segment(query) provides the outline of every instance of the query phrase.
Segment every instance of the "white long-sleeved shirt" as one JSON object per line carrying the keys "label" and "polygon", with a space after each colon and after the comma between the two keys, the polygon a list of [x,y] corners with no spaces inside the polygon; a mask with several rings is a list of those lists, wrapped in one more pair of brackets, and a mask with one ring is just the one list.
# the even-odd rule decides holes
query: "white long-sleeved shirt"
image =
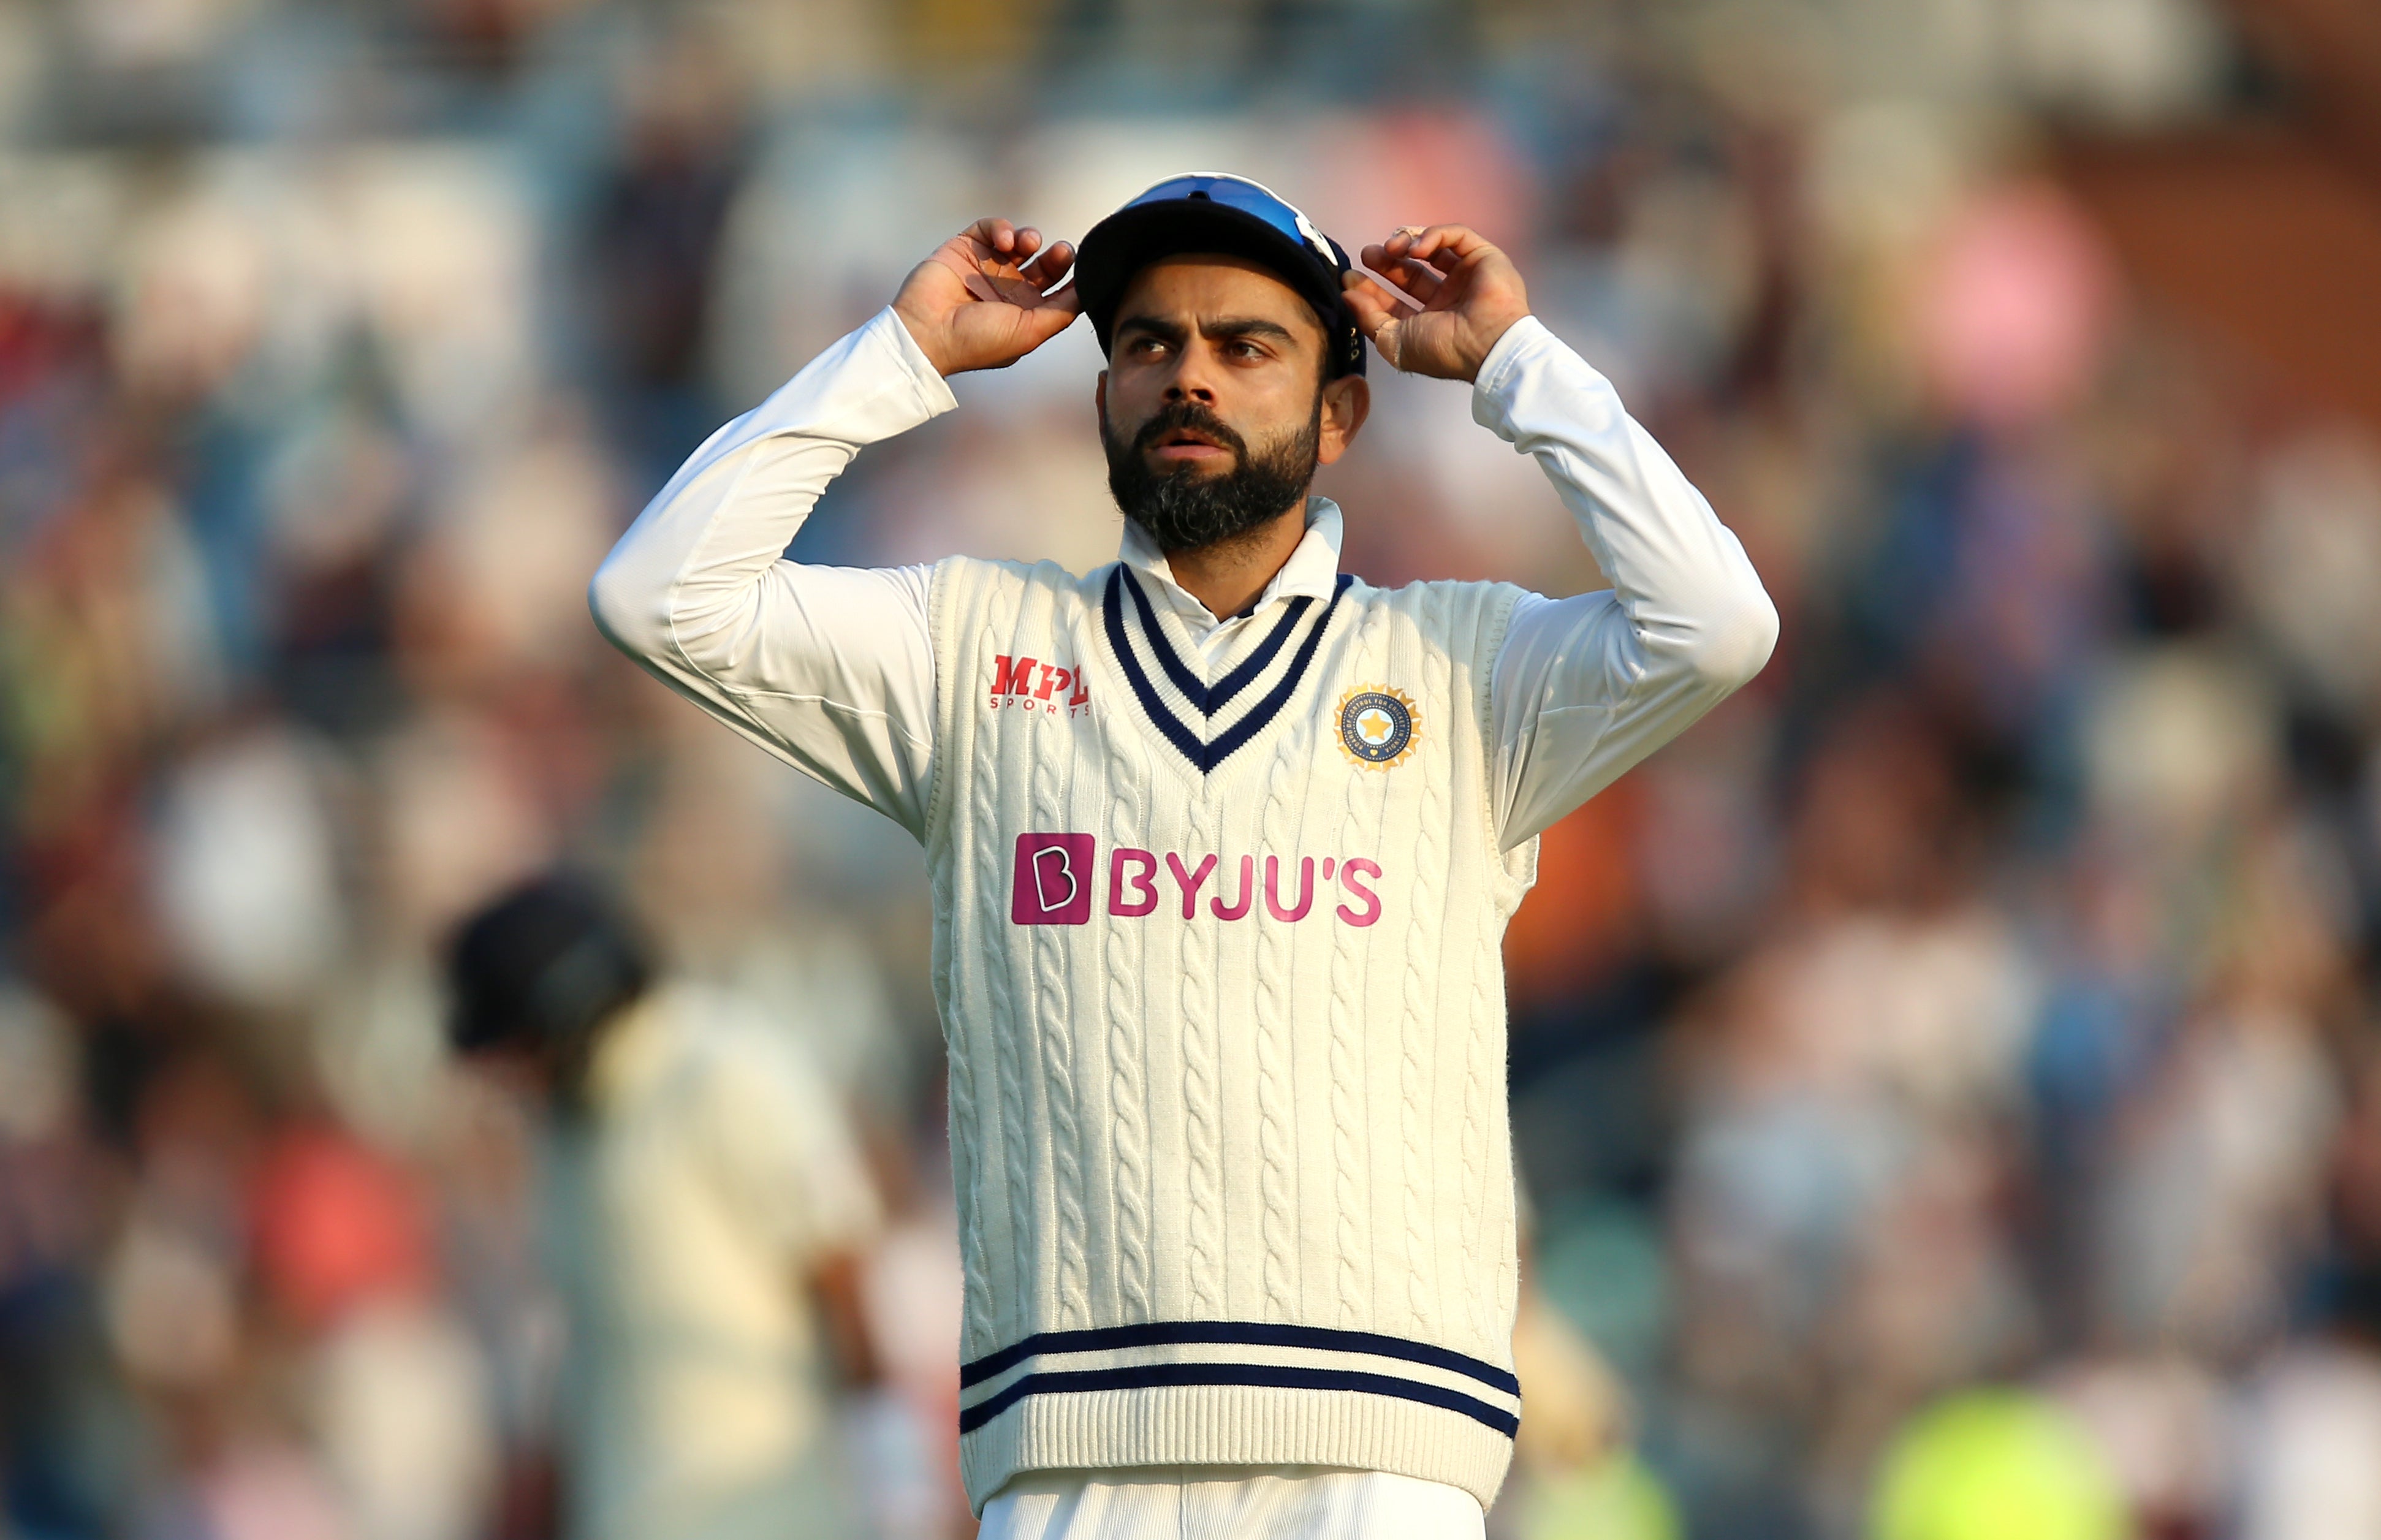
{"label": "white long-sleeved shirt", "polygon": [[[934,774],[934,662],[927,618],[932,568],[853,568],[800,563],[783,555],[825,488],[862,447],[910,429],[958,405],[946,385],[890,308],[827,350],[757,408],[714,433],[654,498],[596,573],[590,602],[604,634],[667,683],[788,763],[922,835]],[[1653,437],[1628,415],[1609,383],[1532,317],[1515,324],[1489,353],[1473,389],[1473,418],[1540,463],[1614,588],[1560,600],[1530,594],[1517,604],[1493,677],[1494,794],[1500,839],[1508,849],[1533,837],[1703,715],[1766,663],[1777,617],[1740,544]],[[1211,659],[1227,651],[1241,628],[1271,626],[1278,606],[1300,596],[1328,598],[1338,569],[1342,516],[1329,499],[1310,498],[1305,536],[1249,611],[1219,618],[1174,580],[1163,553],[1128,519],[1120,555]]]}

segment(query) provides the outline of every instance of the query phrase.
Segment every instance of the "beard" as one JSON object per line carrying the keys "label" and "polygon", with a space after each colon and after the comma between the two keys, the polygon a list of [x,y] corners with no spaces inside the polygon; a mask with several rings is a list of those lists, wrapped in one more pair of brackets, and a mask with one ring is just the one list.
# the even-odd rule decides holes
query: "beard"
{"label": "beard", "polygon": [[[1110,491],[1119,508],[1168,556],[1238,540],[1300,503],[1319,464],[1320,392],[1305,427],[1269,442],[1255,451],[1208,409],[1189,399],[1169,403],[1138,430],[1129,445],[1119,441],[1103,424],[1102,438],[1108,464]],[[1205,434],[1233,456],[1230,471],[1203,475],[1196,463],[1184,463],[1165,471],[1154,470],[1147,453],[1164,434],[1187,428]]]}

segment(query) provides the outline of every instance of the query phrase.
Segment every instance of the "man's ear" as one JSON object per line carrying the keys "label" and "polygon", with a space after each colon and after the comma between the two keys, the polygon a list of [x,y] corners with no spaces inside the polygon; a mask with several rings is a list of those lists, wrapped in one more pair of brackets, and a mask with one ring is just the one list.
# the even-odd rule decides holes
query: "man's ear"
{"label": "man's ear", "polygon": [[1319,464],[1334,464],[1352,444],[1370,413],[1369,384],[1362,376],[1349,375],[1335,379],[1323,385],[1321,420],[1317,448]]}
{"label": "man's ear", "polygon": [[1107,416],[1105,405],[1105,388],[1108,372],[1102,370],[1095,376],[1094,403],[1098,427],[1104,441],[1107,435]]}

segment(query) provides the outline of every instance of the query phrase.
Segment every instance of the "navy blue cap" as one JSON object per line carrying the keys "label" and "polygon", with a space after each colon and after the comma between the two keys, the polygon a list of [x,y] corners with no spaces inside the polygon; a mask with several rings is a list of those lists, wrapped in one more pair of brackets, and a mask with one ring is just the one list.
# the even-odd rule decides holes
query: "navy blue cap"
{"label": "navy blue cap", "polygon": [[1346,251],[1320,231],[1303,213],[1253,180],[1221,173],[1191,173],[1169,178],[1152,187],[1093,227],[1079,243],[1073,283],[1105,355],[1111,349],[1116,312],[1133,276],[1151,263],[1172,255],[1204,252],[1239,257],[1264,266],[1307,300],[1325,327],[1330,377],[1364,373],[1364,339],[1344,295],[1341,275],[1353,267]]}

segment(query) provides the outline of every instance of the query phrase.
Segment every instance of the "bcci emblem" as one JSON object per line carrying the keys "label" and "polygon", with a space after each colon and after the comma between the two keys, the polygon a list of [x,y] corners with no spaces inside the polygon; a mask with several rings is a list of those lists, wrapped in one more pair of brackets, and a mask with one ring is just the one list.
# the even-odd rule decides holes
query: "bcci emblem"
{"label": "bcci emblem", "polygon": [[1345,754],[1362,766],[1386,770],[1401,762],[1412,751],[1420,719],[1412,701],[1401,692],[1385,686],[1360,686],[1345,694],[1338,706],[1339,741]]}

